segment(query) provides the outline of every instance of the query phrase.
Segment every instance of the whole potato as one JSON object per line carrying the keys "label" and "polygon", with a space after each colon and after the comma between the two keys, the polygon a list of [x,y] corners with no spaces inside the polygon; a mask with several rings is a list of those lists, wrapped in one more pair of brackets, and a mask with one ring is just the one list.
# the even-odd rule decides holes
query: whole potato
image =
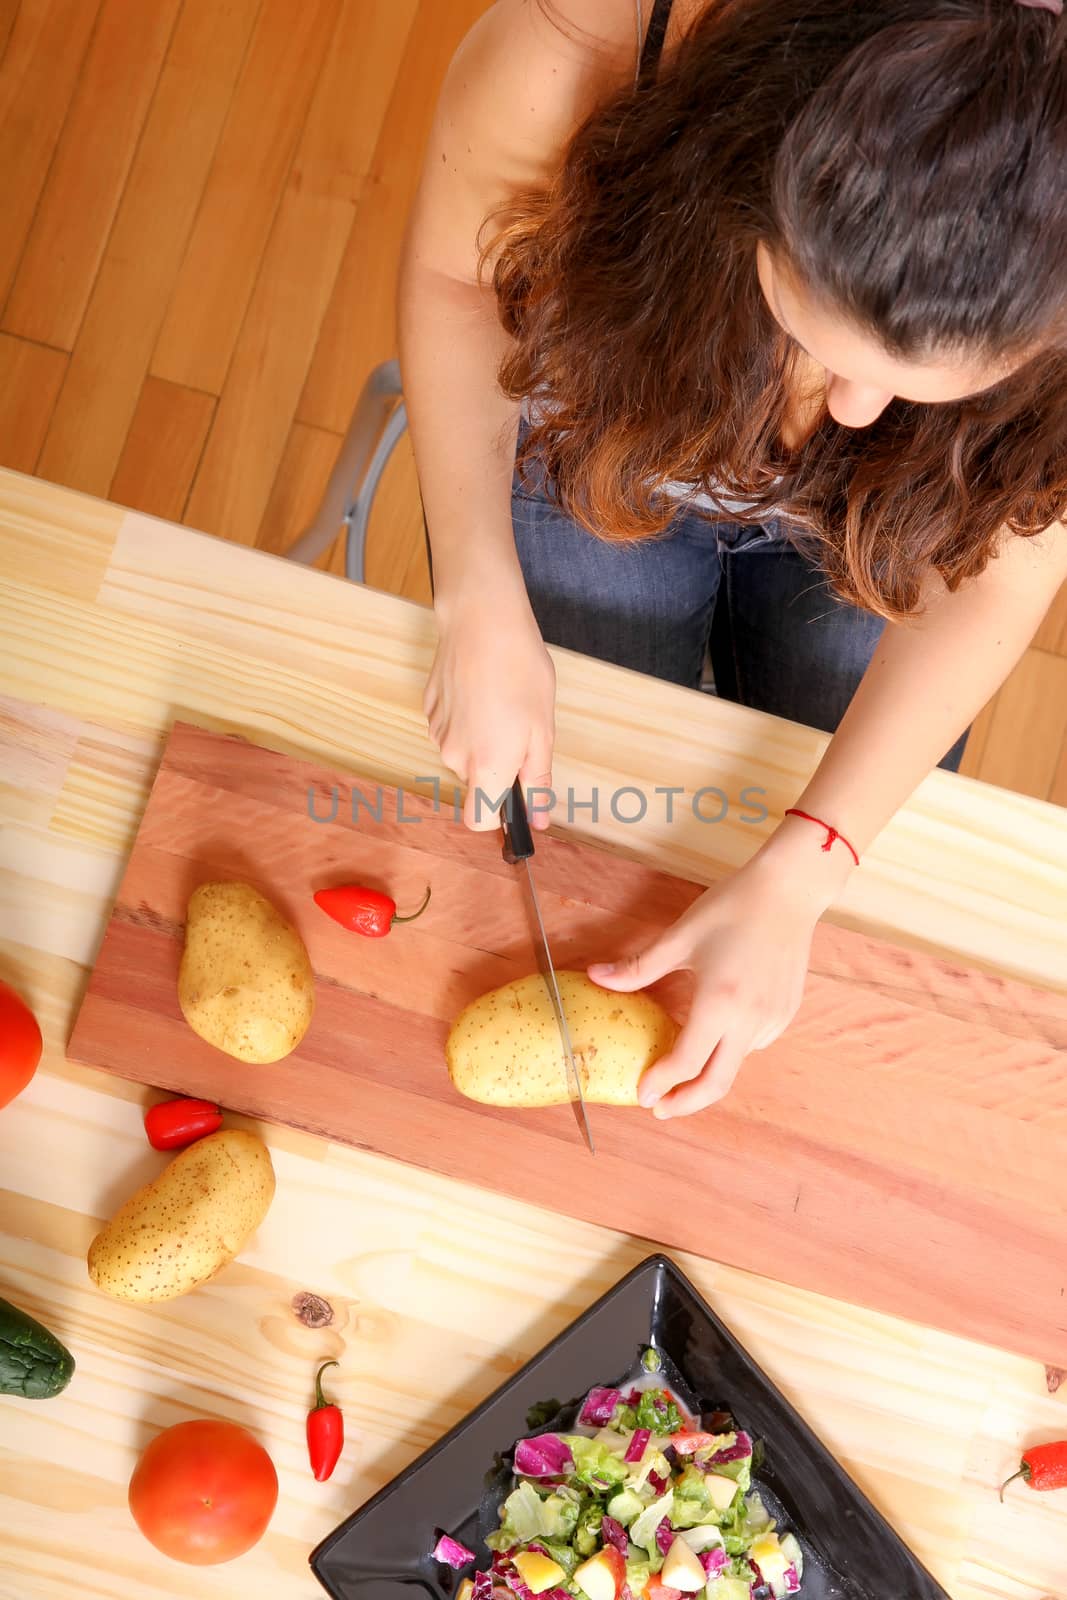
{"label": "whole potato", "polygon": [[280,1060],[297,1047],[310,1025],[314,1008],[314,977],[307,951],[298,933],[265,897],[246,882],[205,883],[194,891],[188,904],[185,943],[178,979],[178,1000],[186,1021],[201,1038],[229,1055],[246,1062],[265,1064]]}
{"label": "whole potato", "polygon": [[225,1129],[204,1138],[177,1154],[158,1178],[137,1191],[93,1240],[88,1253],[88,1269],[93,1282],[107,1294],[126,1301],[153,1302],[175,1298],[206,1282],[234,1259],[267,1214],[275,1191],[275,1178],[268,1149],[258,1137],[238,1129]]}
{"label": "whole potato", "polygon": [[[467,1098],[489,1104],[520,1108],[552,1105],[568,1100],[566,1073],[558,1026],[545,983],[539,973],[497,988],[471,1003],[457,1016],[446,1041],[446,1059],[453,1084]],[[558,971],[557,978],[584,1098],[595,1104],[636,1106],[638,1084],[643,1072],[672,1047],[679,1028],[675,1021],[654,999],[643,993],[617,993],[598,987],[581,971]]]}

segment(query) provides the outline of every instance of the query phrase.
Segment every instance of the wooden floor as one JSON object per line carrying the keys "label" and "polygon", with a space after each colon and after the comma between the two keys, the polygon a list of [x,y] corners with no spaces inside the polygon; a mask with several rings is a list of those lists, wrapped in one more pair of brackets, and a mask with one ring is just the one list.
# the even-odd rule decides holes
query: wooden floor
{"label": "wooden floor", "polygon": [[[314,513],[367,372],[394,353],[394,279],[401,236],[439,79],[455,46],[486,0],[0,0],[0,463],[251,545],[284,552]],[[1067,588],[1022,663],[974,728],[964,769],[992,782],[1067,804]],[[379,496],[368,549],[368,582],[424,601],[429,591],[414,473],[405,442]],[[338,571],[337,547],[323,562]]]}

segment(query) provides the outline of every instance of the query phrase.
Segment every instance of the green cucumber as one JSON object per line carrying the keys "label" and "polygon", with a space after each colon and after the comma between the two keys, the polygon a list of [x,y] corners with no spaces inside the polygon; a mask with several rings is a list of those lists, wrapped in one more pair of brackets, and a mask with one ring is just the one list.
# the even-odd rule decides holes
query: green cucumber
{"label": "green cucumber", "polygon": [[627,1528],[645,1508],[645,1503],[635,1491],[624,1488],[613,1495],[607,1506],[608,1515]]}
{"label": "green cucumber", "polygon": [[718,1600],[749,1600],[751,1593],[751,1586],[743,1580],[731,1577],[723,1576],[715,1582],[713,1586]]}
{"label": "green cucumber", "polygon": [[69,1383],[75,1368],[74,1358],[66,1348],[46,1327],[6,1300],[0,1299],[0,1393],[32,1399],[52,1397],[60,1393]]}

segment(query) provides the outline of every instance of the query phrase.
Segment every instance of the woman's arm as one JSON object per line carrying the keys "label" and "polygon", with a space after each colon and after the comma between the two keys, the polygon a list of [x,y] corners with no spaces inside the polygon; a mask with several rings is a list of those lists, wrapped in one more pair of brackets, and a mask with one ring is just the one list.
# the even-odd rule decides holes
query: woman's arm
{"label": "woman's arm", "polygon": [[518,774],[529,787],[549,783],[555,678],[527,598],[512,534],[510,495],[519,407],[498,390],[497,373],[506,345],[491,289],[479,283],[479,237],[486,217],[518,191],[545,182],[558,164],[569,136],[597,99],[634,70],[635,44],[633,0],[554,0],[548,13],[537,0],[497,0],[470,32],[452,61],[438,105],[404,251],[399,298],[400,349],[404,391],[433,557],[439,647],[425,700],[431,730],[446,762],[468,784],[467,824],[493,827],[493,814],[475,812],[475,793],[501,794]]}
{"label": "woman's arm", "polygon": [[399,300],[399,332],[405,396],[434,557],[437,600],[442,607],[475,570],[518,581],[518,566],[510,530],[510,489],[518,407],[500,393],[495,378],[507,345],[491,289],[479,281],[480,237],[487,217],[518,192],[548,182],[573,131],[598,100],[634,70],[633,0],[555,0],[547,13],[540,0],[497,0],[467,35],[450,65],[437,107],[403,253]]}
{"label": "woman's arm", "polygon": [[[797,806],[835,826],[861,853],[947,751],[1017,663],[1067,575],[1067,531],[1059,524],[1035,541],[1012,538],[981,577],[955,593],[934,592],[923,615],[912,622],[888,627],[846,715]],[[726,1095],[747,1052],[771,1044],[788,1026],[800,1004],[814,927],[855,868],[843,843],[823,851],[824,834],[805,820],[787,817],[751,861],[726,882],[709,890],[647,950],[616,968],[590,967],[594,981],[619,990],[637,989],[676,969],[693,970],[696,980],[692,1011],[671,1053],[645,1074],[640,1097],[663,1117],[696,1112]]]}
{"label": "woman's arm", "polygon": [[1035,540],[1012,538],[980,578],[951,595],[943,590],[930,595],[925,613],[913,622],[888,627],[847,713],[798,805],[814,814],[825,815],[864,851],[929,770],[937,763],[1001,685],[1021,657],[1067,575],[1067,528],[1057,525]]}

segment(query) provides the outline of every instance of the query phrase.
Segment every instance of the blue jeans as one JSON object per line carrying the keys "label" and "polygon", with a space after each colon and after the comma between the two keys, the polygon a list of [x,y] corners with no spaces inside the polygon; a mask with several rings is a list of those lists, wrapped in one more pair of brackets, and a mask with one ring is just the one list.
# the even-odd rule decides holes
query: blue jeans
{"label": "blue jeans", "polygon": [[[832,733],[837,728],[872,657],[884,626],[883,619],[836,599],[818,568],[792,545],[778,522],[755,526],[708,519],[681,508],[664,536],[627,545],[600,540],[575,524],[552,503],[541,486],[525,487],[515,478],[512,507],[516,546],[535,615],[546,642],[693,688],[699,687],[709,644],[717,694],[726,699]],[[966,741],[964,733],[939,765],[957,771]]]}

